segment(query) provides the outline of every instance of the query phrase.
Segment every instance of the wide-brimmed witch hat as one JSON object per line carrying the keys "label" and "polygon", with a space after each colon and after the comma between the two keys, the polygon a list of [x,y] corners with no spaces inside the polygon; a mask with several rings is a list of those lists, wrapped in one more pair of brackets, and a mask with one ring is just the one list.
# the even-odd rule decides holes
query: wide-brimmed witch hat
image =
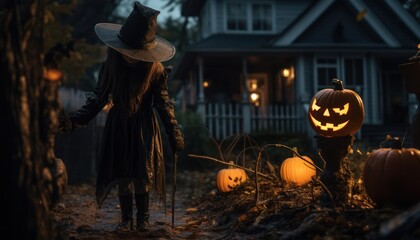
{"label": "wide-brimmed witch hat", "polygon": [[168,41],[156,35],[157,23],[157,17],[160,12],[151,8],[145,6],[138,2],[135,2],[133,10],[128,17],[123,25],[111,23],[99,23],[95,25],[95,31],[97,35],[106,45],[127,56],[135,59],[147,62],[163,62],[172,58],[176,51],[174,46]]}

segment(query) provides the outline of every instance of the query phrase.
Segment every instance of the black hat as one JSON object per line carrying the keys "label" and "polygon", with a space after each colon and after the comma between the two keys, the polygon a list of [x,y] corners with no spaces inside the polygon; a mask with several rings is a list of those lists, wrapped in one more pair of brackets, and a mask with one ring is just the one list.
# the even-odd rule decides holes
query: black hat
{"label": "black hat", "polygon": [[129,57],[146,62],[162,62],[171,59],[175,53],[175,47],[168,41],[156,35],[157,23],[157,15],[161,12],[145,6],[138,2],[135,2],[133,10],[128,17],[123,25],[110,23],[99,23],[95,25],[95,31],[97,35],[105,44],[119,52]]}

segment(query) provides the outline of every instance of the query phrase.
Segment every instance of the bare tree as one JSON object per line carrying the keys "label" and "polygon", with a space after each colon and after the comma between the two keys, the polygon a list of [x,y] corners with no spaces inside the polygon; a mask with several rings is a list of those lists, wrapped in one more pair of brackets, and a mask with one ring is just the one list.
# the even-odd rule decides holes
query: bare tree
{"label": "bare tree", "polygon": [[53,150],[54,132],[57,122],[57,111],[59,107],[56,92],[56,83],[46,81],[44,77],[45,71],[43,57],[43,33],[45,0],[24,1],[11,0],[0,2],[0,53],[0,102],[1,108],[0,123],[1,128],[0,135],[4,142],[0,146],[1,159],[0,164],[1,175],[0,188],[5,215],[3,215],[2,233],[6,236],[12,236],[17,239],[56,239],[55,233],[49,219],[49,209],[58,195],[54,190],[56,186],[54,168],[56,161]]}

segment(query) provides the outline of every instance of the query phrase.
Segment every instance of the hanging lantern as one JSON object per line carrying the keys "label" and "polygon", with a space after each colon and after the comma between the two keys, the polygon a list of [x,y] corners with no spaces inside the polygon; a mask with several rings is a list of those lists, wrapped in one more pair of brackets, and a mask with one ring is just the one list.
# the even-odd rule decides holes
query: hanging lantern
{"label": "hanging lantern", "polygon": [[364,119],[364,108],[363,101],[357,93],[351,90],[343,88],[342,81],[334,78],[333,82],[334,88],[324,89],[315,94],[310,103],[308,114],[309,122],[314,131],[323,136],[329,137],[346,136],[355,134],[361,127]]}

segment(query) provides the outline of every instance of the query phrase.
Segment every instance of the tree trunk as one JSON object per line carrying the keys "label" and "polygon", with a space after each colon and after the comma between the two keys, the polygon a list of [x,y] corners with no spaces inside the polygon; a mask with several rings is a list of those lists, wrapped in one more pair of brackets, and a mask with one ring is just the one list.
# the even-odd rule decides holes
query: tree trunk
{"label": "tree trunk", "polygon": [[50,167],[54,165],[54,159],[51,141],[54,137],[52,130],[56,121],[56,110],[49,105],[51,101],[51,94],[46,89],[47,85],[44,79],[43,50],[43,24],[44,0],[23,1],[11,0],[1,2],[0,21],[1,34],[0,45],[0,103],[1,109],[0,120],[2,144],[0,146],[1,159],[0,166],[1,175],[0,188],[5,215],[3,215],[4,223],[2,227],[4,236],[11,236],[15,239],[52,239],[56,238],[49,219],[49,208],[52,201],[51,197],[51,176]]}

